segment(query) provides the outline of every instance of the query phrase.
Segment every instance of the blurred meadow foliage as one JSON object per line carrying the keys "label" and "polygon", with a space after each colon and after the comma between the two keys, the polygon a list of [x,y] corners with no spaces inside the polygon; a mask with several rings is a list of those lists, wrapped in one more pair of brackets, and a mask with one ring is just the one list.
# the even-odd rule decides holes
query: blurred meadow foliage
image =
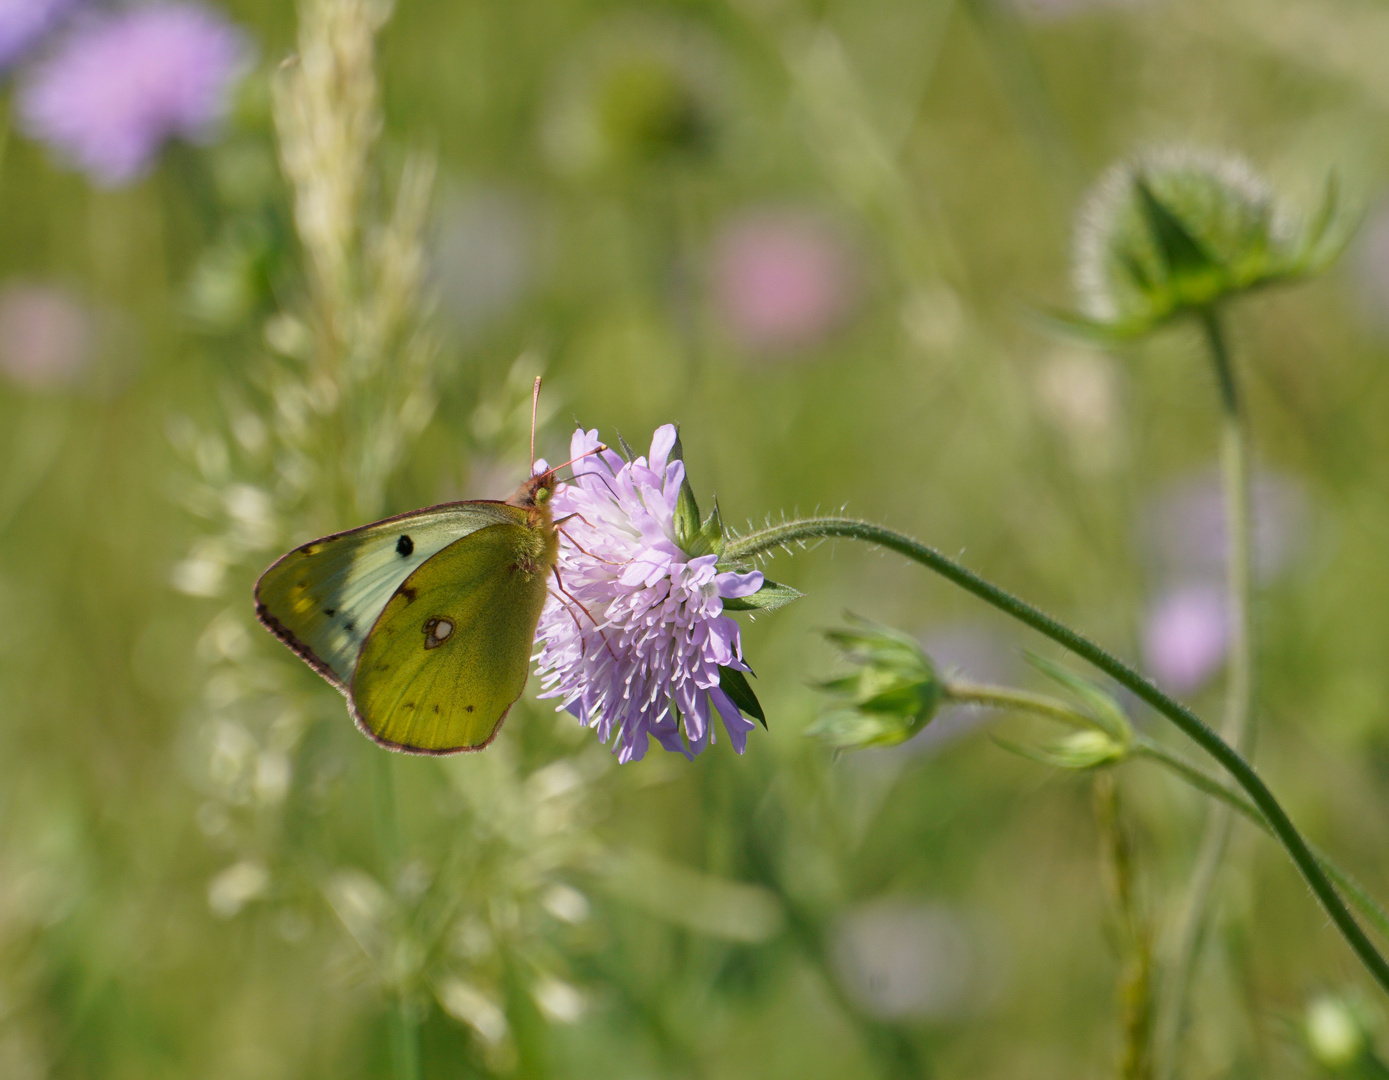
{"label": "blurred meadow foliage", "polygon": [[[0,195],[0,1078],[296,1077],[827,1078],[1150,1076],[1131,1060],[1136,959],[1158,947],[1202,834],[1204,798],[1143,764],[1094,779],[1003,752],[997,714],[951,705],[904,744],[837,757],[806,734],[825,707],[815,687],[840,661],[820,632],[849,610],[919,640],[938,668],[963,677],[1054,690],[1021,650],[1058,651],[893,556],[841,544],[777,557],[766,569],[806,598],[742,627],[769,724],[738,758],[724,739],[694,763],[658,752],[626,766],[530,688],[486,753],[434,760],[386,754],[355,731],[339,697],[255,625],[250,591],[258,573],[290,545],[381,516],[456,498],[504,498],[527,474],[531,378],[545,374],[537,452],[560,461],[574,423],[644,446],[649,430],[677,420],[693,486],[734,524],[822,504],[916,534],[1079,627],[1212,716],[1220,711],[1223,529],[1215,465],[1220,400],[1197,334],[1183,325],[1114,349],[1049,335],[1034,313],[1072,307],[1073,230],[1085,191],[1115,160],[1175,143],[1248,158],[1292,207],[1314,216],[1331,173],[1366,221],[1344,259],[1313,283],[1256,296],[1232,311],[1228,327],[1252,422],[1258,764],[1306,832],[1380,897],[1389,896],[1389,426],[1389,74],[1389,11],[1371,0],[396,0],[204,0],[176,28],[124,25],[146,60],[95,89],[72,51],[145,5],[51,0],[0,8]],[[1194,970],[1186,1077],[1384,1076],[1375,1048],[1386,1005],[1277,847],[1237,825]],[[1172,738],[1140,705],[1121,698],[1139,732]],[[142,96],[166,69],[181,92],[152,106]],[[170,55],[197,58],[201,80],[182,81]]]}

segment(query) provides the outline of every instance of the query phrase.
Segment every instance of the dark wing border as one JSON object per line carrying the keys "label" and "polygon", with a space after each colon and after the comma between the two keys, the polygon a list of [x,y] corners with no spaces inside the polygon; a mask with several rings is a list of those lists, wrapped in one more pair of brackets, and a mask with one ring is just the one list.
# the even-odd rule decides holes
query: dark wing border
{"label": "dark wing border", "polygon": [[352,702],[350,684],[341,681],[332,668],[278,619],[260,599],[261,586],[267,576],[292,555],[306,554],[305,549],[332,542],[354,533],[416,517],[422,514],[444,511],[480,504],[504,506],[509,504],[502,500],[460,500],[430,506],[394,515],[353,528],[325,535],[297,546],[278,558],[259,575],[253,590],[256,617],[261,624],[313,670],[347,698],[355,723],[357,718]]}

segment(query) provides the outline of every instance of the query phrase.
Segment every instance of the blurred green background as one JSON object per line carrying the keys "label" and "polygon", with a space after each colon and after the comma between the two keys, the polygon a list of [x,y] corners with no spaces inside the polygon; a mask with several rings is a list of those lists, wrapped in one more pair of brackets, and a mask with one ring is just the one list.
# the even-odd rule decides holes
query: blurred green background
{"label": "blurred green background", "polygon": [[[0,1077],[344,1078],[393,1075],[392,1025],[417,1022],[425,1077],[1098,1077],[1119,1075],[1118,959],[1087,775],[1059,775],[997,747],[982,716],[947,715],[906,748],[836,758],[803,736],[834,655],[816,633],[851,610],[918,635],[940,661],[975,676],[1028,685],[1023,632],[898,558],[843,543],[776,557],[766,569],[807,597],[743,629],[769,725],[738,759],[724,741],[692,764],[659,752],[622,768],[577,724],[527,695],[487,754],[443,761],[387,756],[355,732],[338,697],[252,623],[254,577],[286,546],[360,521],[239,511],[250,532],[222,575],[197,577],[213,526],[188,510],[260,480],[239,472],[277,413],[264,374],[280,313],[302,303],[304,272],[275,148],[269,80],[297,32],[291,4],[241,0],[221,8],[252,35],[259,59],[218,142],[168,147],[152,174],[119,190],[99,189],[11,130],[0,167],[0,523]],[[384,204],[408,150],[431,150],[439,162],[427,234],[437,410],[388,481],[382,513],[459,497],[505,497],[524,475],[529,380],[545,372],[543,449],[554,461],[575,421],[643,447],[656,425],[679,421],[692,483],[731,523],[838,506],[921,537],[1141,663],[1160,662],[1150,620],[1173,590],[1209,585],[1217,398],[1199,339],[1178,329],[1118,354],[1046,337],[1027,311],[1070,304],[1070,236],[1085,190],[1115,158],[1172,142],[1239,152],[1309,213],[1331,171],[1367,214],[1359,240],[1328,278],[1243,302],[1231,320],[1267,505],[1258,616],[1260,768],[1306,830],[1382,897],[1389,896],[1389,623],[1388,228],[1376,213],[1389,173],[1389,9],[1368,0],[970,0],[741,0],[631,4],[578,0],[400,0],[378,43],[385,130],[374,157]],[[1309,996],[1371,987],[1277,847],[1239,827],[1196,981],[1189,1077],[1318,1076],[1297,1032]],[[1138,763],[1118,774],[1145,908],[1160,936],[1188,873],[1205,806],[1176,782]],[[58,376],[33,366],[22,305],[38,296],[78,327]],[[1219,713],[1218,658],[1181,688],[1205,716]]]}

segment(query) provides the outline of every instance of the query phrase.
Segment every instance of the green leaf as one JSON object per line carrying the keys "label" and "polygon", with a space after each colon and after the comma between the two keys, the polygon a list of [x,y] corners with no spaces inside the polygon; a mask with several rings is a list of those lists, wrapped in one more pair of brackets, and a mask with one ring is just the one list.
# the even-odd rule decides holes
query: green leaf
{"label": "green leaf", "polygon": [[793,588],[765,578],[762,587],[755,593],[749,596],[737,598],[727,598],[723,600],[724,611],[771,611],[787,605],[805,595]]}
{"label": "green leaf", "polygon": [[732,668],[720,666],[720,688],[743,714],[756,719],[767,729],[767,724],[764,712],[744,673]]}

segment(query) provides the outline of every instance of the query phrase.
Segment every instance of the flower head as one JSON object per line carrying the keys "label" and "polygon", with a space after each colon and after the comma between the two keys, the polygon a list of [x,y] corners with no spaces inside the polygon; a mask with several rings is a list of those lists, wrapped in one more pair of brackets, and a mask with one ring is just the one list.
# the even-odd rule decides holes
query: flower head
{"label": "flower head", "polygon": [[72,10],[84,0],[0,0],[0,70],[6,69],[21,59],[32,48]]}
{"label": "flower head", "polygon": [[693,757],[714,741],[713,715],[716,710],[736,752],[743,753],[752,722],[742,712],[753,711],[738,691],[745,686],[739,627],[724,611],[724,601],[753,595],[763,587],[763,574],[720,569],[717,553],[689,554],[677,541],[677,513],[686,476],[674,426],[667,425],[655,431],[649,455],[626,463],[614,451],[600,450],[596,431],[575,431],[571,445],[577,478],[557,490],[551,504],[556,521],[563,520],[558,567],[563,593],[549,597],[536,636],[542,643],[537,659],[545,698],[553,698],[613,746],[622,762],[641,759],[653,737],[666,749]]}
{"label": "flower head", "polygon": [[18,107],[23,127],[104,185],[116,186],[140,176],[165,141],[176,136],[196,141],[208,137],[227,110],[230,90],[249,57],[244,35],[220,16],[194,4],[159,4],[95,18],[75,30],[52,57],[34,69],[21,89]]}
{"label": "flower head", "polygon": [[1266,181],[1239,159],[1182,150],[1151,153],[1113,167],[1096,186],[1083,209],[1076,247],[1075,277],[1083,314],[1062,320],[1077,329],[1108,340],[1137,337],[1174,318],[1207,310],[1228,297],[1260,287],[1300,279],[1324,270],[1340,253],[1350,236],[1349,220],[1339,209],[1335,184],[1329,182],[1325,202],[1315,217],[1300,224],[1288,213]]}

